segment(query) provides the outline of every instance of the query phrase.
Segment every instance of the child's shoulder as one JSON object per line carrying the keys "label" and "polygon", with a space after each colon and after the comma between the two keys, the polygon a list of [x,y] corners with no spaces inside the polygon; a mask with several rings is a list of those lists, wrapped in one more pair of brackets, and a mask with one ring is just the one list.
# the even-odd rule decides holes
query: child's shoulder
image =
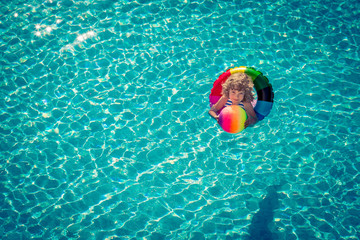
{"label": "child's shoulder", "polygon": [[224,95],[223,94],[219,100],[224,99],[228,100],[229,98]]}
{"label": "child's shoulder", "polygon": [[216,104],[216,105],[221,107],[225,105],[228,100],[229,99],[225,96],[222,96],[218,101]]}

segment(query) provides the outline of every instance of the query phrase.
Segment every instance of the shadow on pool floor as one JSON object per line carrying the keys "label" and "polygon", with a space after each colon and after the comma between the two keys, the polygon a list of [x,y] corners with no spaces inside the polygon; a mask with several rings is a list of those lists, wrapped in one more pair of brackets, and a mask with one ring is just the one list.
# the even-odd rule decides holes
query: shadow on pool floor
{"label": "shadow on pool floor", "polygon": [[281,185],[275,185],[267,187],[267,194],[263,200],[259,204],[259,210],[253,217],[251,224],[249,228],[249,235],[248,240],[270,240],[279,239],[275,233],[271,232],[269,228],[269,224],[274,220],[274,210],[279,208],[279,195],[277,192]]}

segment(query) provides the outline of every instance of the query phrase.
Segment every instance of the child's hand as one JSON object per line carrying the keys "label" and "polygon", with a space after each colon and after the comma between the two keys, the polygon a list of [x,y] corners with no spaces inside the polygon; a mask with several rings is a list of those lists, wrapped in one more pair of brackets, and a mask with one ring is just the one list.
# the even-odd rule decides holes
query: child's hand
{"label": "child's hand", "polygon": [[244,124],[244,127],[247,128],[250,124],[250,119],[247,119]]}
{"label": "child's hand", "polygon": [[218,123],[219,121],[219,116],[217,115],[213,116],[212,116]]}
{"label": "child's hand", "polygon": [[257,122],[252,118],[251,117],[249,118],[245,121],[244,126],[246,128],[250,126],[251,125],[255,124]]}
{"label": "child's hand", "polygon": [[213,118],[218,122],[219,121],[219,117],[216,113],[216,112],[211,109],[210,108],[209,115]]}

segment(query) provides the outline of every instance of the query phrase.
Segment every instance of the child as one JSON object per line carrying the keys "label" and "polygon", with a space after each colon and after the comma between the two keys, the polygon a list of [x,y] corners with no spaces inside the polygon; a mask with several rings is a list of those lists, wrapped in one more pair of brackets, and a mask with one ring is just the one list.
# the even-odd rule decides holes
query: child
{"label": "child", "polygon": [[222,86],[222,96],[217,103],[214,104],[209,111],[209,114],[218,121],[219,117],[216,113],[224,107],[232,105],[238,105],[245,110],[247,115],[247,119],[245,123],[245,128],[257,122],[257,117],[252,105],[251,102],[254,98],[252,91],[253,87],[253,83],[249,76],[243,73],[235,73],[229,76],[229,77]]}

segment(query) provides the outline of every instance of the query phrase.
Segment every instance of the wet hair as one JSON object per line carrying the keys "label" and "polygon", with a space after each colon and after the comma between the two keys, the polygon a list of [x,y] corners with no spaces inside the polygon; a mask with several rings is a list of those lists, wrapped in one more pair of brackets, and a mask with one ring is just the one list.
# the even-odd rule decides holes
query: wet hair
{"label": "wet hair", "polygon": [[228,99],[230,94],[229,95],[231,89],[232,90],[244,91],[244,102],[250,102],[254,100],[254,95],[252,92],[254,85],[252,80],[247,74],[243,73],[235,73],[231,75],[230,75],[226,81],[222,85],[222,95],[226,96]]}

